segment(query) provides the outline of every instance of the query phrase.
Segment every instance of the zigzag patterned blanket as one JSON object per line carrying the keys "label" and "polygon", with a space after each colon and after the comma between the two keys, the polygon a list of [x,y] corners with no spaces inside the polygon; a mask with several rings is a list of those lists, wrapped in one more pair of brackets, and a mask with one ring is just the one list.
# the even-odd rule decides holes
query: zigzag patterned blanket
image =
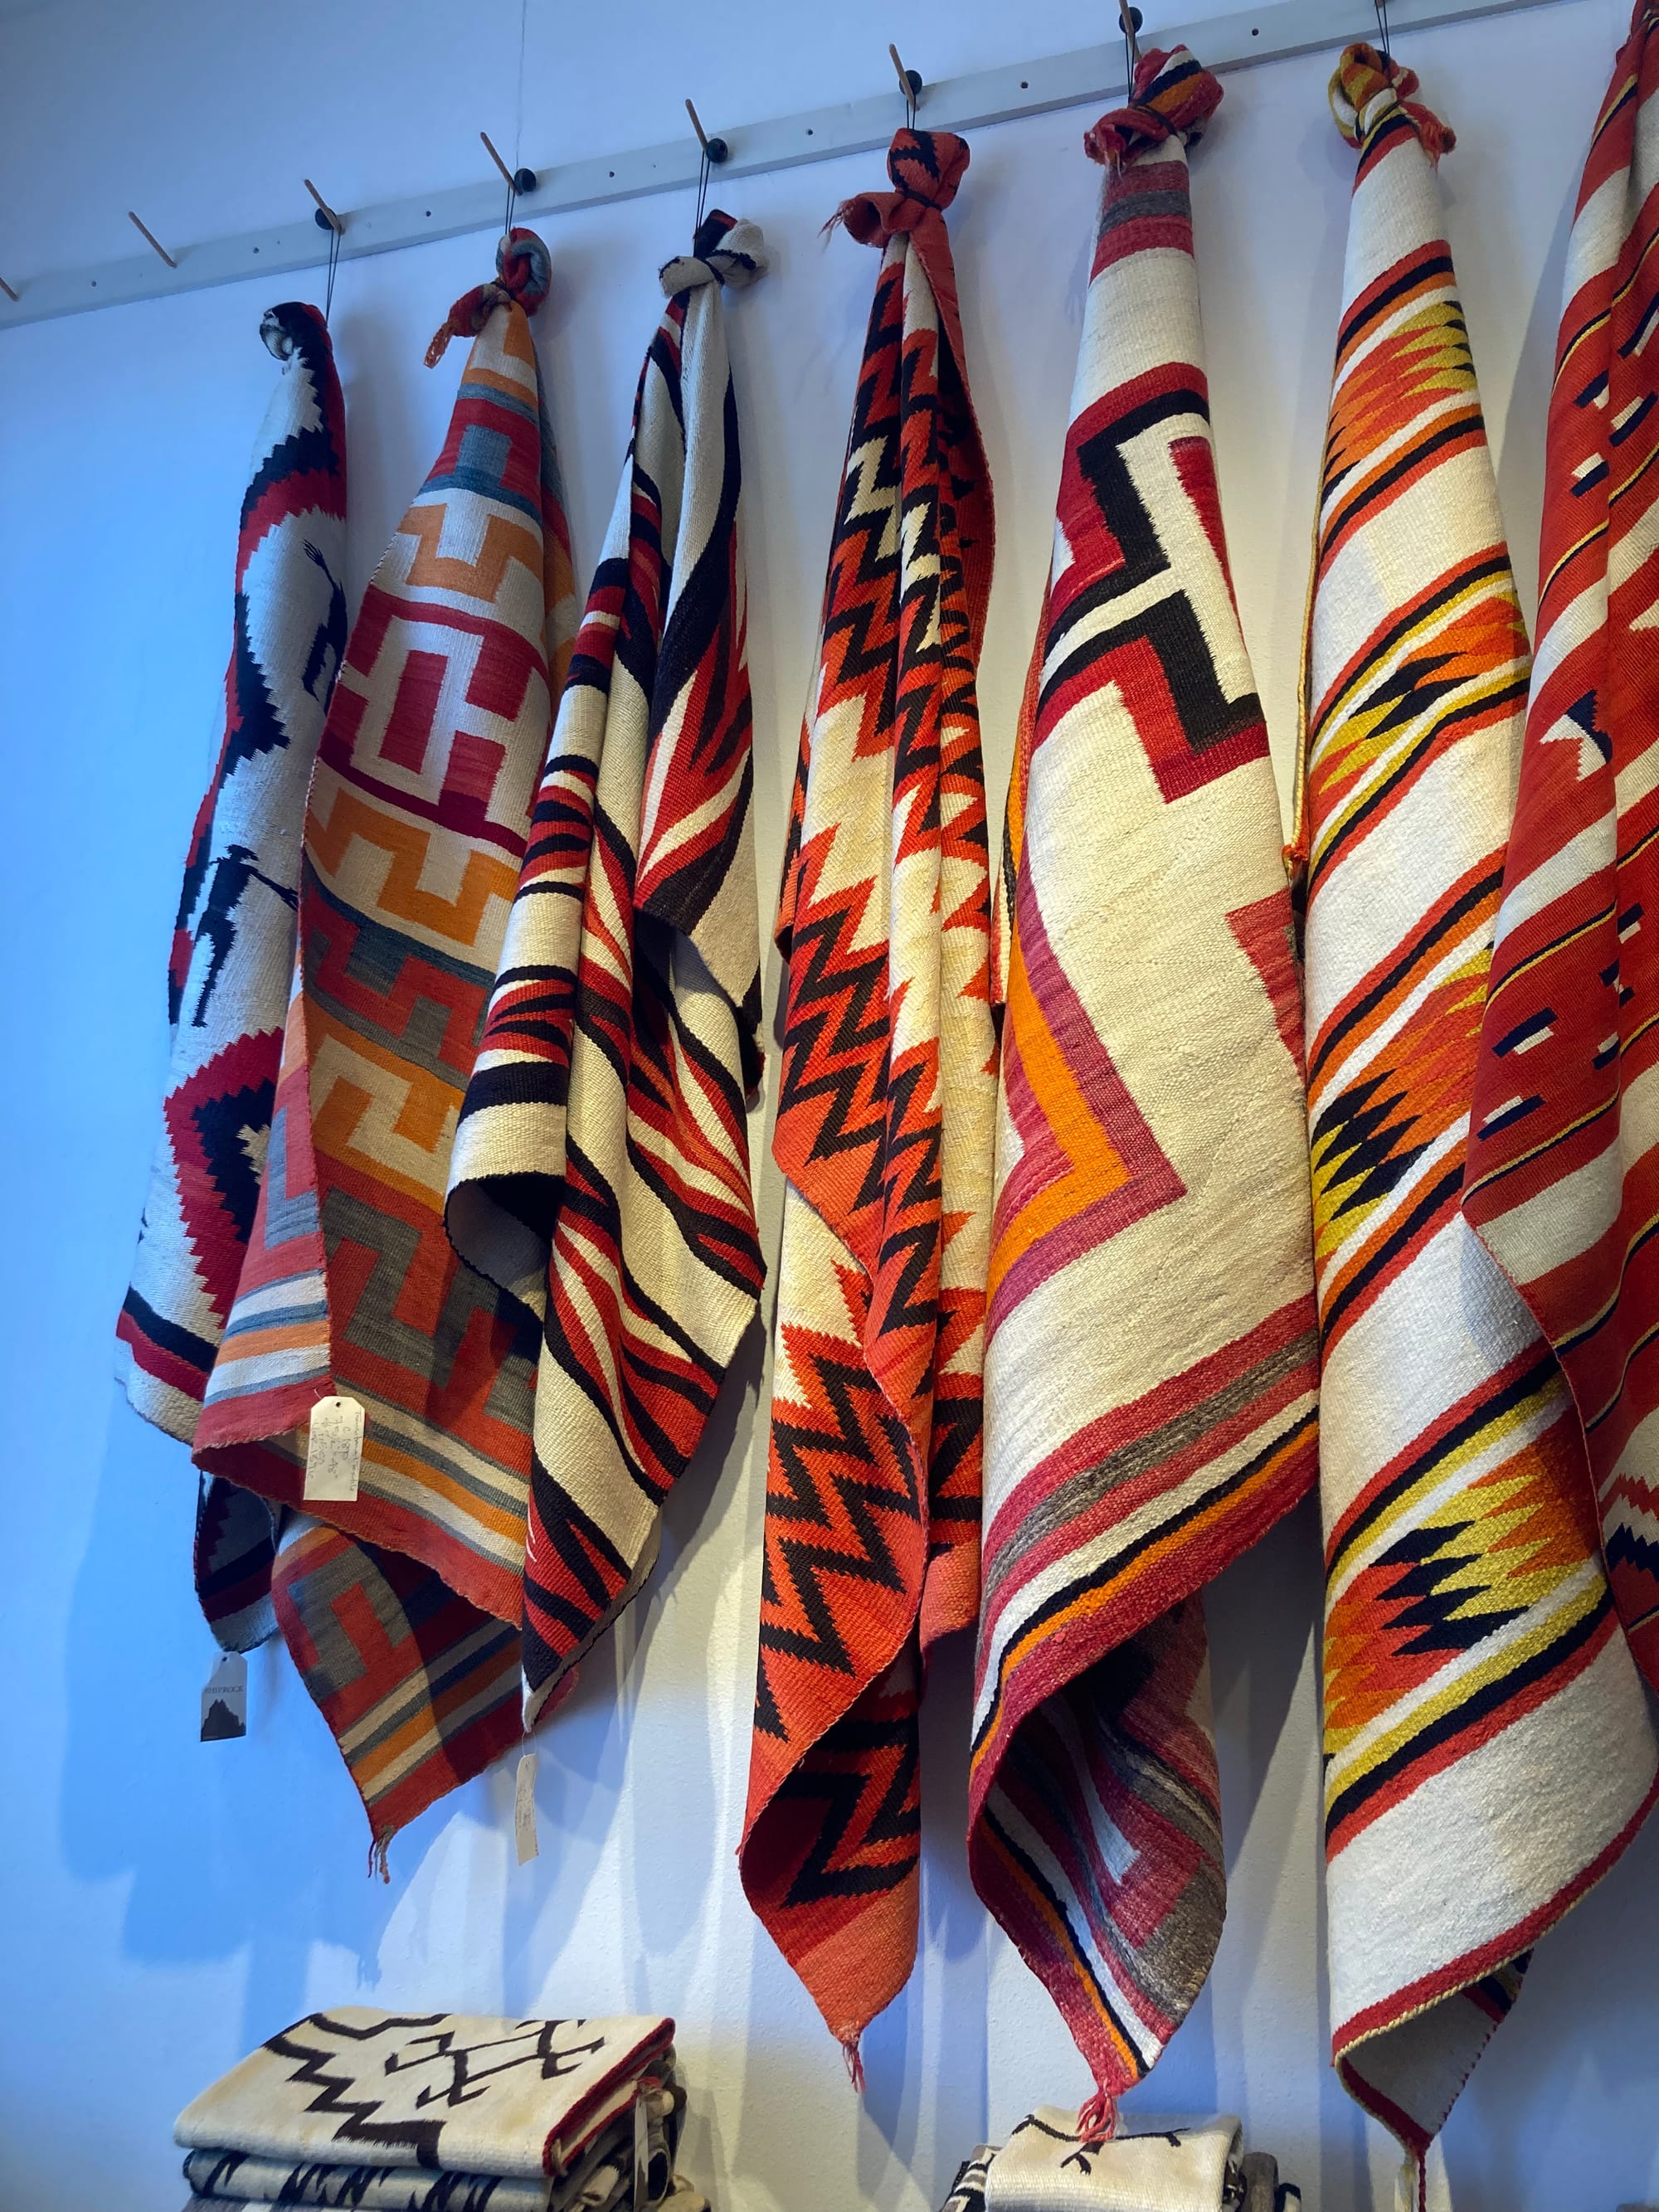
{"label": "zigzag patterned blanket", "polygon": [[904,1984],[914,1960],[918,1893],[917,1716],[921,1657],[935,1637],[973,1620],[977,1595],[981,1336],[995,1058],[988,978],[989,907],[984,796],[975,679],[993,558],[992,489],[969,397],[949,241],[943,218],[969,157],[957,137],[901,131],[888,157],[894,192],[850,200],[838,213],[855,238],[884,249],[848,448],[825,597],[817,689],[803,732],[776,935],[789,963],[775,1156],[786,1177],[756,1715],[741,1873],[750,1903],[811,1992],[854,2069],[860,2033]]}
{"label": "zigzag patterned blanket", "polygon": [[1659,1688],[1659,661],[1652,635],[1659,616],[1659,349],[1652,343],[1659,308],[1659,5],[1638,4],[1590,143],[1572,230],[1548,424],[1537,653],[1483,1036],[1465,1212],[1559,1354],[1585,1430],[1614,1597],[1639,1666]]}
{"label": "zigzag patterned blanket", "polygon": [[[260,335],[283,369],[260,428],[239,520],[233,648],[226,676],[226,725],[216,767],[197,816],[187,854],[167,981],[173,1048],[161,1131],[132,1279],[118,1325],[125,1389],[136,1410],[183,1442],[194,1438],[201,1401],[238,1291],[264,1166],[294,956],[301,827],[308,780],[345,641],[346,461],[343,404],[325,322],[312,306],[291,301],[266,312]],[[197,1548],[198,1591],[214,1632],[228,1648],[249,1648],[273,1632],[268,1581],[275,1549],[271,1513],[262,1501],[212,1482],[200,1501]]]}
{"label": "zigzag patterned blanket", "polygon": [[1205,1633],[1197,1591],[1307,1491],[1315,1476],[1316,1355],[1297,988],[1275,788],[1264,726],[1231,596],[1211,444],[1185,150],[1221,99],[1220,84],[1181,48],[1142,58],[1132,106],[1101,118],[1085,144],[1107,167],[1059,499],[1051,580],[1031,671],[1007,811],[999,941],[1005,1011],[986,1367],[987,1480],[969,1845],[975,1886],[1060,2007],[1101,2093],[1086,2128],[1152,2066],[1201,1987],[1219,1935],[1224,1891]]}
{"label": "zigzag patterned blanket", "polygon": [[736,413],[721,316],[721,286],[750,283],[764,267],[759,230],[716,211],[661,276],[669,299],[640,377],[629,452],[560,708],[477,1066],[465,1097],[452,1169],[449,1222],[459,1249],[544,1316],[525,1577],[524,1664],[528,1720],[570,1679],[574,1661],[641,1585],[656,1554],[659,1504],[696,1448],[727,1363],[756,1313],[763,1274],[750,1187],[744,1097],[758,1085],[760,989],[751,818],[751,719],[737,521],[740,481]]}
{"label": "zigzag patterned blanket", "polygon": [[459,301],[431,354],[455,331],[477,332],[445,446],[366,591],[320,743],[305,823],[299,955],[264,1182],[239,1296],[210,1381],[197,1440],[198,1462],[270,1498],[297,1504],[310,1409],[331,1392],[356,1399],[368,1413],[358,1497],[327,1504],[277,1561],[275,1591],[279,1622],[362,1790],[377,1843],[520,1735],[517,1684],[536,1334],[533,1315],[461,1265],[444,1233],[443,1204],[452,1146],[515,889],[573,609],[568,542],[526,311],[546,294],[547,252],[532,234],[515,230],[497,257],[502,277]]}
{"label": "zigzag patterned blanket", "polygon": [[1346,2085],[1407,2147],[1425,2203],[1425,2156],[1468,2073],[1513,1999],[1529,1946],[1623,1848],[1652,1790],[1656,1749],[1603,1575],[1579,1431],[1554,1358],[1459,1212],[1471,1097],[1528,660],[1433,169],[1451,134],[1412,98],[1416,77],[1361,45],[1346,52],[1330,87],[1336,122],[1358,151],[1319,518],[1306,658],[1303,822],[1310,1125],[1323,1358],[1322,1486],[1328,1570],[1324,1673],[1328,1889],[1334,2052]]}

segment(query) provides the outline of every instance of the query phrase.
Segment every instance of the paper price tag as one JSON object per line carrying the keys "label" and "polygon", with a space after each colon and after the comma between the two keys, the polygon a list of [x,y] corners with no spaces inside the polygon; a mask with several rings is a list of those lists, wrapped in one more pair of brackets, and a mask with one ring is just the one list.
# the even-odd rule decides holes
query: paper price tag
{"label": "paper price tag", "polygon": [[516,1773],[514,1810],[514,1830],[518,1863],[522,1865],[538,1857],[539,1850],[535,1808],[534,1790],[538,1759],[535,1751],[527,1751],[521,1754]]}
{"label": "paper price tag", "polygon": [[238,1651],[221,1654],[202,1690],[200,1740],[204,1742],[240,1738],[246,1735],[246,1666],[245,1656]]}
{"label": "paper price tag", "polygon": [[323,1398],[312,1408],[302,1497],[305,1502],[352,1502],[357,1498],[365,1422],[364,1407],[358,1401],[341,1395]]}

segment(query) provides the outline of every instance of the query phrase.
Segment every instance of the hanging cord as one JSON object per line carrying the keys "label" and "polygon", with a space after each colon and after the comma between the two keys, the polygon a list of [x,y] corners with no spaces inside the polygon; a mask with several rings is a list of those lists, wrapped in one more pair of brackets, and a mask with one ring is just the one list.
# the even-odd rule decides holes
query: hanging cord
{"label": "hanging cord", "polygon": [[709,153],[705,144],[701,153],[694,224],[694,236],[702,230],[705,218],[708,193],[712,165]]}
{"label": "hanging cord", "polygon": [[326,272],[324,319],[325,328],[329,326],[341,245],[341,233],[331,223]]}
{"label": "hanging cord", "polygon": [[528,0],[521,0],[515,116],[514,167],[515,173],[523,162],[522,143]]}
{"label": "hanging cord", "polygon": [[517,185],[522,162],[522,131],[524,108],[525,74],[528,0],[521,0],[513,163],[507,183],[504,237],[511,239],[518,189]]}
{"label": "hanging cord", "polygon": [[1130,4],[1128,0],[1119,0],[1120,20],[1124,39],[1126,96],[1132,100],[1135,95],[1137,74],[1141,55],[1137,34],[1142,21],[1141,9]]}
{"label": "hanging cord", "polygon": [[699,117],[694,101],[688,95],[684,103],[700,149],[700,161],[694,222],[694,240],[702,231],[707,209],[707,198],[712,167],[725,162],[729,155],[729,145],[724,137],[707,134]]}
{"label": "hanging cord", "polygon": [[901,59],[895,43],[890,42],[888,49],[890,60],[900,83],[905,104],[906,128],[914,131],[916,125],[918,99],[921,85],[920,74],[907,68]]}
{"label": "hanging cord", "polygon": [[1379,35],[1379,47],[1385,70],[1393,69],[1388,17],[1388,0],[1372,0]]}

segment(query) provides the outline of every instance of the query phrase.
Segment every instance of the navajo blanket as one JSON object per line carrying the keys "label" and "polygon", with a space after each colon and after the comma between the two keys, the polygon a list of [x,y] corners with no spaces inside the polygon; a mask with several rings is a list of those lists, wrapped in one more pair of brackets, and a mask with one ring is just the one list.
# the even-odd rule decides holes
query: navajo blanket
{"label": "navajo blanket", "polygon": [[985,2212],[1226,2212],[1237,2201],[1241,2181],[1241,2130],[1237,2118],[1222,2116],[1204,2124],[1152,2133],[1129,2132],[1111,2138],[1081,2128],[1075,2114],[1042,2106],[1023,2120],[990,2160],[985,2184]]}
{"label": "navajo blanket", "polygon": [[1305,876],[1309,1104],[1323,1363],[1321,1474],[1328,1569],[1323,1683],[1333,2051],[1346,2087],[1407,2147],[1420,2203],[1427,2147],[1516,1989],[1529,1945],[1621,1850],[1653,1789],[1656,1747],[1602,1571],[1579,1431],[1554,1358],[1460,1212],[1473,1085],[1528,664],[1433,167],[1452,137],[1412,95],[1416,77],[1361,45],[1345,54],[1330,90],[1337,125],[1358,150],[1310,607],[1298,854]]}
{"label": "navajo blanket", "polygon": [[346,2164],[369,2149],[378,2167],[561,2181],[573,2173],[590,2148],[637,2102],[673,2078],[672,2021],[664,2018],[524,2020],[439,2014],[415,2016],[349,2006],[313,2014],[271,2038],[189,2104],[176,2122],[175,2138],[183,2148],[281,2160]]}
{"label": "navajo blanket", "polygon": [[981,2148],[961,2168],[942,2212],[1278,2212],[1272,2186],[1261,2207],[1248,2192],[1250,2166],[1276,2170],[1273,2160],[1240,2158],[1240,2124],[1226,2116],[1200,2126],[1111,2136],[1080,2130],[1074,2113],[1043,2106],[1021,2121],[1001,2148]]}
{"label": "navajo blanket", "polygon": [[995,1058],[988,987],[989,905],[984,794],[975,681],[994,555],[992,490],[968,391],[951,249],[944,218],[969,157],[959,137],[902,130],[888,157],[894,191],[848,201],[836,219],[883,253],[851,428],[827,580],[817,685],[801,740],[776,933],[788,967],[775,1156],[786,1178],[755,1726],[741,1869],[748,1899],[845,2046],[855,2081],[860,2031],[902,1986],[913,1963],[918,1907],[918,1705],[921,1659],[937,1636],[972,1622],[977,1595],[981,1350]]}
{"label": "navajo blanket", "polygon": [[346,475],[343,404],[326,325],[313,307],[292,301],[266,313],[259,332],[283,368],[257,440],[239,520],[233,645],[225,682],[225,725],[216,761],[190,837],[167,980],[172,1051],[161,1133],[134,1273],[118,1327],[128,1395],[137,1411],[188,1443],[239,1285],[264,1164],[291,973],[306,790],[345,640],[344,568]]}
{"label": "navajo blanket", "polygon": [[659,1506],[698,1444],[727,1364],[756,1314],[763,1272],[751,1194],[744,1099],[759,1084],[759,963],[751,819],[751,717],[737,520],[740,481],[736,410],[721,317],[721,288],[750,283],[764,267],[759,230],[715,211],[661,277],[669,297],[638,383],[631,444],[549,751],[478,1058],[464,1103],[450,1177],[449,1228],[464,1256],[543,1315],[525,1581],[523,1646],[526,1722],[571,1681],[572,1664],[641,1586],[656,1554]]}
{"label": "navajo blanket", "polygon": [[[184,2162],[184,2176],[199,2201],[245,2206],[258,2203],[349,2208],[351,2212],[599,2212],[621,2199],[634,2207],[637,2148],[643,2148],[642,2202],[655,2204],[666,2196],[672,2185],[682,2090],[666,2079],[661,2087],[642,2087],[632,2108],[610,2123],[560,2179],[438,2171],[408,2165],[346,2164],[286,2157],[261,2157],[235,2150],[192,2149]],[[645,2142],[636,2147],[636,2116],[646,2117]]]}
{"label": "navajo blanket", "polygon": [[277,1561],[277,1619],[363,1794],[377,1843],[520,1735],[516,1683],[536,1339],[533,1315],[460,1264],[444,1232],[443,1206],[451,1148],[524,851],[572,612],[568,543],[526,311],[545,295],[549,266],[540,240],[517,230],[498,254],[501,278],[459,301],[430,350],[434,359],[453,331],[477,333],[444,447],[366,591],[323,733],[305,819],[298,959],[264,1180],[239,1295],[208,1385],[197,1442],[198,1462],[272,1499],[298,1502],[309,1410],[330,1393],[356,1399],[367,1414],[359,1497],[327,1505]]}
{"label": "navajo blanket", "polygon": [[[240,512],[224,735],[190,839],[167,979],[172,1053],[159,1141],[131,1286],[118,1325],[125,1387],[135,1409],[182,1441],[193,1439],[205,1386],[231,1313],[252,1226],[269,1136],[294,953],[301,829],[308,779],[345,641],[346,457],[343,399],[325,322],[312,306],[291,301],[266,312],[259,333],[283,368],[258,437]],[[201,1491],[196,1549],[198,1590],[207,1618],[227,1648],[248,1649],[274,1631],[269,1586],[276,1529],[265,1502],[217,1481]]]}
{"label": "navajo blanket", "polygon": [[1481,1046],[1464,1210],[1559,1355],[1584,1427],[1613,1595],[1642,1672],[1659,1687],[1659,667],[1649,634],[1659,615],[1659,355],[1650,343],[1659,313],[1659,5],[1638,4],[1590,143],[1571,235],[1548,426],[1536,663]]}
{"label": "navajo blanket", "polygon": [[1220,84],[1180,48],[1142,58],[1132,106],[1102,118],[1085,143],[1106,174],[1061,477],[1051,578],[1027,691],[1008,805],[999,909],[1002,1055],[986,1371],[987,1479],[968,1849],[975,1885],[1064,2014],[1100,2091],[1090,2125],[1152,2064],[1202,1986],[1221,1929],[1224,1887],[1200,1586],[1272,1524],[1314,1480],[1317,1366],[1297,984],[1274,779],[1227,572],[1211,441],[1185,154],[1221,98]]}

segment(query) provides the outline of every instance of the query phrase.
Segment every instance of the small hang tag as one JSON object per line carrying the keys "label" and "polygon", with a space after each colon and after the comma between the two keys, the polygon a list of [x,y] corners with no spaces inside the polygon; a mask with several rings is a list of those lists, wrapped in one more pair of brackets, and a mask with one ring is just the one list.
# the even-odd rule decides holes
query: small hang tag
{"label": "small hang tag", "polygon": [[337,1395],[322,1398],[311,1409],[306,1469],[302,1494],[304,1502],[352,1502],[358,1495],[365,1419],[363,1405],[352,1399]]}
{"label": "small hang tag", "polygon": [[514,1830],[518,1863],[522,1865],[538,1857],[539,1850],[535,1808],[534,1790],[538,1754],[532,1750],[522,1753],[517,1766],[514,1808]]}
{"label": "small hang tag", "polygon": [[634,2107],[634,2173],[633,2203],[636,2212],[649,2203],[649,2133],[645,2092],[635,2098]]}
{"label": "small hang tag", "polygon": [[232,1651],[219,1656],[202,1691],[200,1740],[204,1742],[244,1737],[246,1733],[246,1664],[244,1654]]}

